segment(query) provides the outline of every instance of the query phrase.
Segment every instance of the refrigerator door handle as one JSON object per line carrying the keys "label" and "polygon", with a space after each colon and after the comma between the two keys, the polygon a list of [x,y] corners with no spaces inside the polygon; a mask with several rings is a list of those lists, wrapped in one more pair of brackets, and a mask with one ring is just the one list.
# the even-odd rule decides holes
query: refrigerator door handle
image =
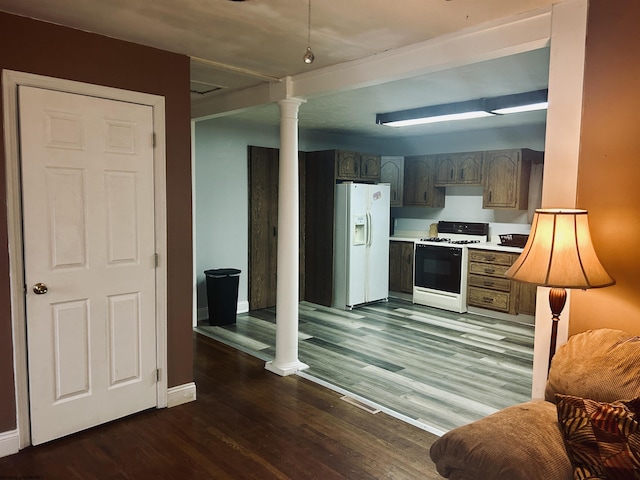
{"label": "refrigerator door handle", "polygon": [[367,220],[367,239],[366,244],[367,246],[371,246],[372,240],[372,219],[371,212],[367,212],[366,216]]}

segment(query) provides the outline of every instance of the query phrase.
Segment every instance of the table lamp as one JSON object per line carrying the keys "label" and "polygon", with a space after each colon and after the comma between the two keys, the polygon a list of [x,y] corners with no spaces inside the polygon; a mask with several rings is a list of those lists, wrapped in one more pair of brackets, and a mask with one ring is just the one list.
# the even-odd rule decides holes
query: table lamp
{"label": "table lamp", "polygon": [[589,233],[587,211],[578,209],[536,209],[530,235],[521,255],[505,274],[507,278],[522,282],[551,287],[549,294],[549,302],[552,314],[552,326],[549,359],[549,368],[556,349],[556,342],[558,322],[566,301],[566,288],[586,289],[610,286],[615,283],[601,264],[595,252]]}

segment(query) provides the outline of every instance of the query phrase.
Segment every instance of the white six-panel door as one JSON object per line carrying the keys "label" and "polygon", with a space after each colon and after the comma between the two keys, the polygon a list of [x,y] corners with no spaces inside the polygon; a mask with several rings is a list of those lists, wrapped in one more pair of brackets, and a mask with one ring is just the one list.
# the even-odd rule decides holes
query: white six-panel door
{"label": "white six-panel door", "polygon": [[155,247],[154,234],[153,115],[152,107],[105,99],[21,86],[19,96],[21,158],[30,412],[33,445],[37,444],[136,412],[156,405]]}

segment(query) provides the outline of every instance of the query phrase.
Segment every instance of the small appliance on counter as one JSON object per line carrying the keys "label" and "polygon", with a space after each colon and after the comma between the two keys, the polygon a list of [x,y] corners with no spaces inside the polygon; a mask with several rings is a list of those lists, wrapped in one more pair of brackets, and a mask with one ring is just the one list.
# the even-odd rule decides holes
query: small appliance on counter
{"label": "small appliance on counter", "polygon": [[528,234],[499,234],[500,241],[499,245],[503,246],[518,247],[523,248],[528,240],[529,236]]}

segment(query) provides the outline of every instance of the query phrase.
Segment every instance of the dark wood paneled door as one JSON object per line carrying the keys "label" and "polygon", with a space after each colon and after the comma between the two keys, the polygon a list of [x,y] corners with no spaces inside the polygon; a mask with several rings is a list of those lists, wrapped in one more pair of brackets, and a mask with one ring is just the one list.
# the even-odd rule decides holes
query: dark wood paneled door
{"label": "dark wood paneled door", "polygon": [[254,310],[274,306],[276,301],[277,256],[278,188],[279,151],[274,149],[250,146],[249,151],[249,302],[249,310]]}
{"label": "dark wood paneled door", "polygon": [[[275,306],[276,302],[277,270],[278,206],[279,162],[279,149],[250,146],[249,151],[249,309],[254,310]],[[304,207],[305,190],[304,177],[304,161],[301,153],[299,162],[300,178],[299,190],[300,194],[300,299],[304,298]]]}

